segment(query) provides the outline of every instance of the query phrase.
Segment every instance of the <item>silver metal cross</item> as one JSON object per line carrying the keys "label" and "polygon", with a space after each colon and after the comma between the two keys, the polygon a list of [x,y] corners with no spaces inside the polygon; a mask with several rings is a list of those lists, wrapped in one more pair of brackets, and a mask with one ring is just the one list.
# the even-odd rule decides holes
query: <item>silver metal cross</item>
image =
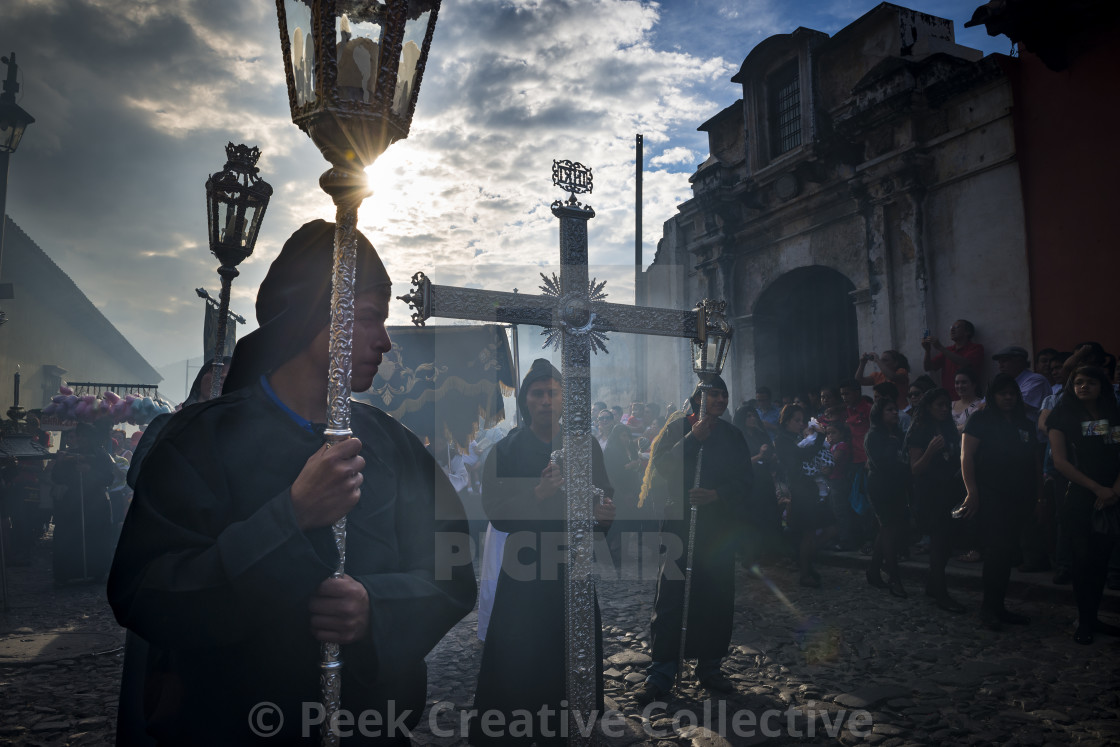
{"label": "silver metal cross", "polygon": [[421,327],[431,316],[547,327],[547,344],[560,345],[563,381],[562,409],[564,454],[563,469],[568,500],[566,518],[568,572],[566,594],[567,695],[570,740],[574,744],[590,744],[590,736],[584,736],[593,711],[600,707],[596,700],[596,674],[602,664],[595,653],[595,591],[592,560],[594,488],[591,477],[590,355],[593,350],[605,350],[606,332],[614,332],[687,338],[697,337],[697,312],[606,303],[603,283],[588,279],[587,221],[596,215],[591,207],[578,202],[575,195],[592,192],[591,169],[570,161],[553,161],[553,183],[571,193],[567,201],[556,200],[550,208],[560,221],[560,275],[543,276],[542,296],[432,284],[422,272],[412,276],[413,292],[399,298],[413,308],[412,321]]}

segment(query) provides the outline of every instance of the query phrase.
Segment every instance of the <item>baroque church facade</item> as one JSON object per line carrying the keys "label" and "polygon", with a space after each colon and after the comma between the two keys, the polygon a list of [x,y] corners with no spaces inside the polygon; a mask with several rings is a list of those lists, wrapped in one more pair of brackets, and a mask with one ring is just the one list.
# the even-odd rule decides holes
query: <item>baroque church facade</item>
{"label": "baroque church facade", "polygon": [[[1031,347],[1030,285],[1019,164],[1016,156],[1012,88],[1005,70],[1010,58],[957,45],[952,21],[884,2],[832,36],[805,27],[764,40],[750,52],[732,81],[742,85],[743,97],[699,126],[709,137],[709,155],[690,178],[694,194],[665,225],[655,259],[643,276],[646,304],[687,308],[703,297],[724,299],[735,333],[726,378],[732,391],[732,407],[752,397],[757,386],[792,394],[835,383],[855,373],[861,352],[897,349],[909,356],[914,376],[921,372],[921,338],[927,329],[946,342],[954,319],[969,318],[989,351],[1014,344]],[[649,392],[655,396],[689,390],[693,379],[679,342],[650,340],[648,356]]]}

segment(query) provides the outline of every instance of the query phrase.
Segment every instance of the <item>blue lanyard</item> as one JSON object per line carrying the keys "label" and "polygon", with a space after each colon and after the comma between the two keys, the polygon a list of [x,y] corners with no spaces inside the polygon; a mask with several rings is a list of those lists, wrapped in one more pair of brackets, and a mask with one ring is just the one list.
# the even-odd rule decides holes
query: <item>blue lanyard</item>
{"label": "blue lanyard", "polygon": [[260,378],[260,383],[265,392],[272,401],[290,418],[300,427],[313,434],[316,432],[312,422],[304,418],[292,410],[284,403],[279,398],[271,387],[267,380],[266,376],[262,374]]}

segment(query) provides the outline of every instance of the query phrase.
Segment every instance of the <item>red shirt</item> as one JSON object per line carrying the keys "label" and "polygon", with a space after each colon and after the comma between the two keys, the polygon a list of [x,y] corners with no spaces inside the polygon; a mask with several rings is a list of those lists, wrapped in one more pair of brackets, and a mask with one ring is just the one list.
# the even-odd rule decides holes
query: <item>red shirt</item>
{"label": "red shirt", "polygon": [[856,405],[847,407],[847,416],[845,421],[851,430],[852,438],[850,444],[852,453],[850,461],[854,464],[864,464],[867,460],[864,444],[864,439],[870,427],[869,416],[872,404],[862,399]]}
{"label": "red shirt", "polygon": [[929,370],[941,369],[941,386],[949,392],[952,400],[957,401],[959,397],[955,389],[955,377],[960,368],[969,368],[979,382],[983,382],[984,348],[980,343],[971,342],[961,347],[954,345],[947,346],[946,350],[953,352],[967,360],[967,366],[960,366],[943,354],[939,353],[931,358],[931,366]]}

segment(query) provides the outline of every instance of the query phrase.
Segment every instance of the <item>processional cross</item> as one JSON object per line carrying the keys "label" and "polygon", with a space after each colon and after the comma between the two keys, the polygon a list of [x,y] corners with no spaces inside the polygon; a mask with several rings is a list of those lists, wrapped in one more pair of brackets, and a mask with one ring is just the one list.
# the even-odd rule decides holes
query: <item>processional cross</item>
{"label": "processional cross", "polygon": [[592,192],[591,168],[566,160],[553,162],[553,183],[571,194],[567,201],[556,200],[550,207],[560,221],[560,276],[547,277],[541,273],[543,296],[435,285],[420,271],[412,277],[413,291],[399,298],[413,308],[412,321],[420,327],[431,316],[546,327],[547,345],[560,347],[562,366],[563,469],[567,501],[566,513],[567,553],[566,606],[567,698],[569,706],[569,737],[574,744],[588,744],[587,727],[592,712],[596,709],[596,671],[602,666],[595,653],[594,579],[592,558],[594,493],[591,476],[590,355],[593,350],[605,350],[606,331],[685,338],[704,336],[698,312],[606,303],[603,283],[588,279],[587,221],[596,215],[591,207],[578,202],[575,195]]}

